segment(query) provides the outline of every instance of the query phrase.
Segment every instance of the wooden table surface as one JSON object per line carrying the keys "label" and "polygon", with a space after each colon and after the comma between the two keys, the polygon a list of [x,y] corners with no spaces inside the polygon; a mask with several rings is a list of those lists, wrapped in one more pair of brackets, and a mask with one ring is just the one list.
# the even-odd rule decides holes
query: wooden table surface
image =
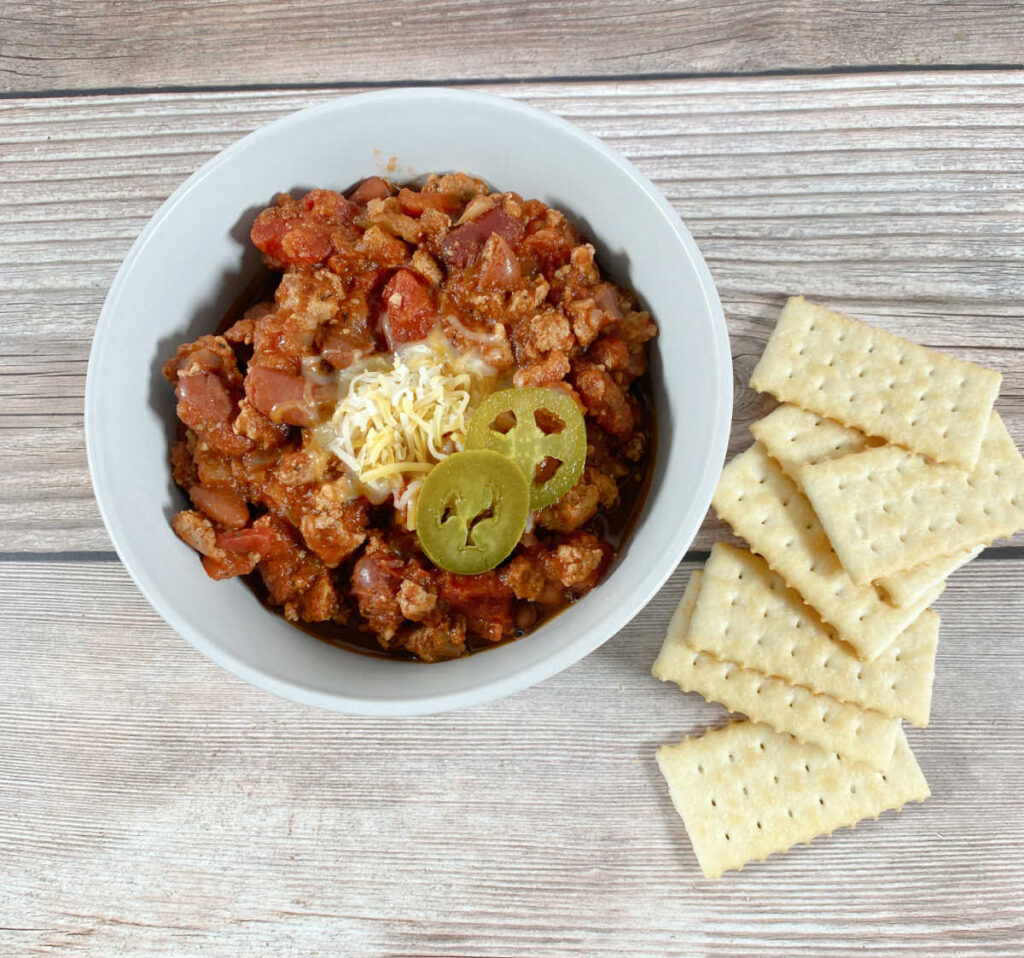
{"label": "wooden table surface", "polygon": [[1024,955],[1024,535],[997,545],[955,576],[935,608],[943,615],[931,727],[908,734],[934,793],[930,801],[710,883],[703,878],[652,757],[656,746],[721,721],[724,711],[652,680],[648,671],[685,580],[724,529],[710,519],[670,582],[630,626],[582,662],[525,693],[473,710],[425,719],[380,721],[317,712],[276,699],[219,670],[174,634],[140,596],[114,554],[92,497],[84,453],[82,403],[89,343],[107,287],[134,238],[167,195],[210,156],[264,122],[304,106],[386,83],[469,83],[549,109],[608,141],[656,181],[689,226],[713,271],[730,326],[737,388],[732,450],[747,444],[746,425],[767,407],[745,385],[786,294],[802,292],[867,320],[1004,373],[998,408],[1019,445],[1024,437],[1024,5],[1013,0],[852,3],[841,0],[481,2],[54,2],[6,2],[0,9],[0,599],[6,625],[0,648],[0,955],[559,956]]}

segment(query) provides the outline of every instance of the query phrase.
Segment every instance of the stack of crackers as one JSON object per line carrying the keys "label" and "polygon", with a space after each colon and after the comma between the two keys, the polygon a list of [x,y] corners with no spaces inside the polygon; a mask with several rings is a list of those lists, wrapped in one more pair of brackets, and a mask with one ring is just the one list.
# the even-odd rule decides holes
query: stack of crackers
{"label": "stack of crackers", "polygon": [[705,875],[711,877],[930,795],[902,729],[902,719],[923,728],[928,722],[940,616],[927,608],[943,590],[948,576],[996,538],[1024,529],[1024,462],[994,407],[1002,377],[993,371],[943,355],[799,298],[788,300],[750,383],[784,403],[751,428],[755,443],[726,465],[712,501],[716,511],[750,547],[749,551],[717,543],[703,570],[693,573],[652,672],[749,718],[658,751],[658,760]]}

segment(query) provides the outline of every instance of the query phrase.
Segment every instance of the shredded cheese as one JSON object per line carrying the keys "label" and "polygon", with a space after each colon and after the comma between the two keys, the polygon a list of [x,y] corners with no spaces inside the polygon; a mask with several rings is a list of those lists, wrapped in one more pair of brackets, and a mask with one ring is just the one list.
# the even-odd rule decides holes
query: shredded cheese
{"label": "shredded cheese", "polygon": [[486,389],[495,372],[472,352],[455,353],[441,334],[432,335],[429,339],[402,347],[388,358],[372,357],[345,371],[347,382],[330,421],[316,430],[319,443],[337,457],[372,502],[381,502],[393,495],[396,508],[405,513],[408,528],[414,528],[415,500],[424,475],[438,462],[463,448],[469,411]]}

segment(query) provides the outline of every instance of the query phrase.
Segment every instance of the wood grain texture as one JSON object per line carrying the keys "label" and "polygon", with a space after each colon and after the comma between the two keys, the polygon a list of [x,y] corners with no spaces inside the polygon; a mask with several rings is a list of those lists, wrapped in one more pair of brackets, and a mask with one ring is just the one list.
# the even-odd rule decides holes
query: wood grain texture
{"label": "wood grain texture", "polygon": [[[1005,379],[998,407],[1017,443],[1024,444],[1024,220],[1024,160],[1019,144],[1024,125],[1024,73],[992,72],[520,85],[491,88],[558,113],[604,139],[635,162],[665,193],[693,232],[714,274],[729,323],[735,367],[736,404],[731,452],[749,443],[746,426],[770,408],[745,386],[786,295],[799,292],[924,343],[1001,370]],[[82,401],[89,344],[102,301],[118,265],[147,219],[182,180],[220,149],[269,120],[337,94],[302,92],[149,95],[3,101],[0,108],[0,410],[0,551],[108,550],[110,545],[93,502],[84,456]],[[711,519],[694,544],[701,549],[724,535],[723,525]]]}
{"label": "wood grain texture", "polygon": [[840,0],[622,0],[504,1],[424,0],[380,3],[358,0],[243,2],[172,0],[84,4],[78,0],[6,2],[0,15],[0,89],[11,91],[292,84],[549,77],[637,76],[642,74],[777,71],[886,65],[1019,64],[1024,33],[1020,4],[1014,0],[963,3],[956,0],[887,0],[853,4]]}
{"label": "wood grain texture", "polygon": [[0,598],[7,626],[0,653],[0,954],[6,956],[151,954],[221,958],[240,955],[487,956],[494,958],[813,955],[1012,956],[1024,951],[1024,765],[1024,701],[1021,696],[1024,560],[977,560],[956,575],[937,607],[942,616],[932,725],[908,734],[934,794],[929,801],[712,882],[704,880],[654,761],[654,748],[723,721],[723,710],[651,679],[649,669],[692,564],[683,565],[650,606],[628,628],[576,666],[526,692],[488,706],[434,718],[388,721],[344,717],[294,706],[244,684],[211,664],[162,624],[116,562],[11,562],[0,565]]}

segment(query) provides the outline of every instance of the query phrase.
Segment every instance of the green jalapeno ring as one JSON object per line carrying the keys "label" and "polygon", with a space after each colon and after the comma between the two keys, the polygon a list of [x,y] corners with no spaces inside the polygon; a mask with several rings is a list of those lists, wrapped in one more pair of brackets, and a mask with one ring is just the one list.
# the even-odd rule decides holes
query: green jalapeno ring
{"label": "green jalapeno ring", "polygon": [[[574,400],[564,392],[538,387],[524,387],[501,390],[486,397],[473,413],[466,431],[466,449],[488,449],[503,454],[518,465],[529,483],[531,509],[542,509],[560,499],[579,481],[585,465],[587,440],[584,418]],[[553,416],[562,423],[561,431],[546,433],[537,422],[537,414],[543,412]],[[550,457],[559,463],[555,473],[541,482],[537,478],[537,469]],[[505,433],[493,427],[501,417],[510,413],[515,417],[515,422]]]}
{"label": "green jalapeno ring", "polygon": [[467,575],[478,574],[494,568],[510,554],[522,536],[530,510],[530,492],[526,478],[514,462],[494,450],[479,449],[455,453],[443,460],[429,472],[420,491],[416,508],[416,527],[420,544],[428,558],[438,567],[452,573]]}

